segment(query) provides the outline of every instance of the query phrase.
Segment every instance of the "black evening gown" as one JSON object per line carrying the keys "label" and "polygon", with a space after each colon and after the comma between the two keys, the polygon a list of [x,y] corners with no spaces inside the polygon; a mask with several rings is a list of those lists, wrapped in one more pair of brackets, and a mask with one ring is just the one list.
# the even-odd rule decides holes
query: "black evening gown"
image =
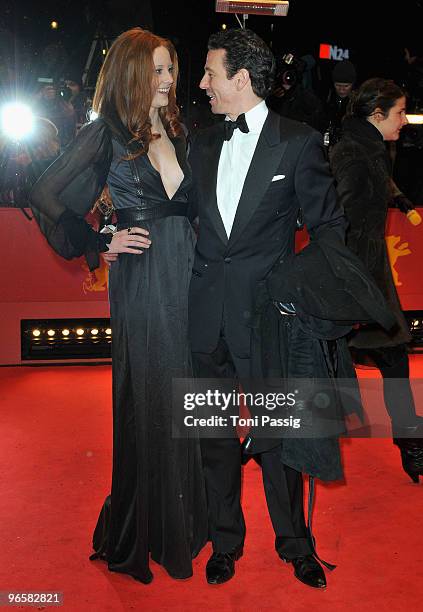
{"label": "black evening gown", "polygon": [[[127,573],[144,582],[151,582],[152,576],[148,562],[150,553],[153,560],[164,566],[170,575],[176,578],[186,578],[192,575],[192,559],[204,544],[207,537],[207,515],[200,452],[197,440],[172,439],[172,377],[191,377],[191,357],[187,337],[188,292],[194,249],[194,233],[186,216],[170,216],[138,224],[150,232],[152,244],[142,255],[121,254],[110,268],[109,293],[113,339],[112,347],[114,416],[112,492],[106,500],[95,531],[93,543],[98,556],[107,559],[110,570]],[[185,176],[173,198],[169,200],[159,174],[145,155],[136,160],[144,201],[166,205],[186,202],[191,182],[190,170],[182,156],[178,159]],[[129,164],[120,162],[125,150],[114,140],[114,154],[108,178],[109,187],[119,220],[119,211],[137,204],[135,189]],[[127,185],[133,185],[132,194]]]}
{"label": "black evening gown", "polygon": [[[145,154],[135,160],[141,182],[144,204],[167,207],[167,216],[135,224],[149,230],[152,246],[139,255],[120,254],[110,271],[109,294],[113,335],[112,349],[113,375],[113,469],[111,493],[105,500],[93,537],[94,554],[92,558],[106,559],[110,570],[128,574],[147,584],[153,577],[149,565],[150,557],[165,568],[173,578],[186,578],[192,575],[192,558],[196,556],[207,539],[207,510],[199,440],[172,438],[172,377],[191,377],[191,358],[188,341],[188,293],[194,249],[194,234],[187,216],[177,215],[171,207],[184,208],[192,182],[183,141],[176,138],[173,143],[184,178],[174,196],[168,199],[159,173],[154,168]],[[70,258],[84,253],[90,266],[95,267],[102,236],[89,229],[83,217],[107,180],[118,219],[140,203],[129,162],[125,160],[126,150],[113,136],[104,121],[97,120],[81,129],[74,142],[45,173],[34,188],[31,199],[34,213],[50,244],[64,257]]]}

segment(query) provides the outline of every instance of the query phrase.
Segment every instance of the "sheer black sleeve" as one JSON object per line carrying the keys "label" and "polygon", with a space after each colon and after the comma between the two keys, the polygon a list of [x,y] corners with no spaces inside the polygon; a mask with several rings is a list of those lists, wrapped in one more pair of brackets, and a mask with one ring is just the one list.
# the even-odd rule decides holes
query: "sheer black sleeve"
{"label": "sheer black sleeve", "polygon": [[75,139],[43,174],[32,189],[30,196],[32,210],[42,232],[53,249],[64,258],[70,259],[84,255],[91,270],[98,266],[99,252],[106,250],[106,243],[110,241],[110,237],[94,231],[84,218],[100,195],[106,181],[113,153],[110,130],[102,119],[98,119],[82,127]]}

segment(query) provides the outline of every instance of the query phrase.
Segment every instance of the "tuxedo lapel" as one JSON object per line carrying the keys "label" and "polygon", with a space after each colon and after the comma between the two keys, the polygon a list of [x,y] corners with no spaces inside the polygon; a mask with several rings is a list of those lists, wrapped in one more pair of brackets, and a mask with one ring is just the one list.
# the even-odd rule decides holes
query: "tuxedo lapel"
{"label": "tuxedo lapel", "polygon": [[220,155],[224,140],[224,135],[223,124],[219,124],[216,128],[216,132],[212,133],[202,152],[202,171],[204,190],[204,201],[208,211],[208,214],[213,224],[218,235],[225,245],[229,242],[224,225],[217,204],[217,175]]}
{"label": "tuxedo lapel", "polygon": [[280,117],[275,113],[269,111],[257,144],[245,181],[237,209],[232,229],[229,240],[229,247],[231,247],[239,237],[251,218],[254,212],[259,205],[275,174],[288,143],[289,142],[281,140]]}

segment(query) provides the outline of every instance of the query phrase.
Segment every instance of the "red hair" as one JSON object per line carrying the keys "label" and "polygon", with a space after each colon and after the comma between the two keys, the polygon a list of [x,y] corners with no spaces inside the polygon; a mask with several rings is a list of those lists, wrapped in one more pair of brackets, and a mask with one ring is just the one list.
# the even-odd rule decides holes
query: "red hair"
{"label": "red hair", "polygon": [[125,142],[135,152],[130,157],[135,157],[146,152],[151,141],[160,136],[152,134],[149,114],[153,97],[152,85],[154,74],[153,52],[158,47],[165,47],[168,51],[174,67],[174,82],[169,91],[168,105],[158,110],[168,135],[174,137],[181,133],[179,118],[179,110],[176,103],[176,85],[178,73],[178,61],[174,46],[170,41],[140,28],[134,28],[123,33],[116,39],[108,52],[98,78],[93,101],[93,108]]}

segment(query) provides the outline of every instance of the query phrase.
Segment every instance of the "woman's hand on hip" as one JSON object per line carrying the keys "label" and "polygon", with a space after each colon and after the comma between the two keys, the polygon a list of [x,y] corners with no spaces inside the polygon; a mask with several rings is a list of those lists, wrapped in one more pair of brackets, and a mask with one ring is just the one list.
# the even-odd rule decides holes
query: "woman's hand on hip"
{"label": "woman's hand on hip", "polygon": [[111,241],[108,245],[107,255],[112,254],[124,253],[141,254],[144,250],[149,248],[151,244],[151,240],[148,239],[149,232],[143,228],[137,227],[133,227],[124,230],[120,230],[114,233]]}

